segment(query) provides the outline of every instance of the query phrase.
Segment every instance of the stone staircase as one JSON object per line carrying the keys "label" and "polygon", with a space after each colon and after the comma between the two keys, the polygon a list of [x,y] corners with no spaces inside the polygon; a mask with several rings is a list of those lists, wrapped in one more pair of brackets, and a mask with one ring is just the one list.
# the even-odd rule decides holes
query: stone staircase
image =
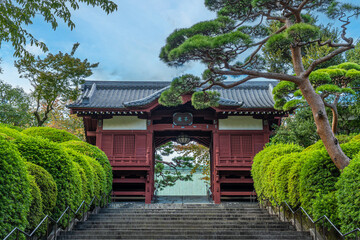
{"label": "stone staircase", "polygon": [[213,204],[150,204],[150,205],[131,203],[112,203],[109,207],[101,210],[99,214],[91,215],[86,222],[79,222],[71,232],[61,232],[59,239],[63,240],[68,239],[76,240],[93,239],[207,239],[266,239],[311,240],[310,234],[306,232],[297,232],[291,224],[279,221],[275,216],[269,215],[264,209],[260,209],[256,203],[225,203],[217,205]]}

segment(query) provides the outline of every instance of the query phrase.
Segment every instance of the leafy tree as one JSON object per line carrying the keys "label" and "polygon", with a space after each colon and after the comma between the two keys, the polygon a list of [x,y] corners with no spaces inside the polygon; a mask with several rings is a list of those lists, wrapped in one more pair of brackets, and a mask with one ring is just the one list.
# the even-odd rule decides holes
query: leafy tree
{"label": "leafy tree", "polygon": [[319,140],[319,136],[316,132],[316,126],[314,123],[310,108],[301,108],[296,110],[296,112],[283,120],[280,126],[275,125],[275,130],[273,135],[270,140],[270,145],[278,144],[283,143],[283,144],[287,143],[291,143],[299,145],[303,147],[307,147],[313,144]]}
{"label": "leafy tree", "polygon": [[85,141],[85,135],[83,123],[82,119],[76,116],[76,114],[70,114],[70,113],[69,109],[65,107],[70,102],[63,102],[60,100],[56,100],[53,106],[53,111],[50,112],[48,121],[46,121],[44,125],[48,127],[64,130],[73,134],[79,138]]}
{"label": "leafy tree", "polygon": [[31,104],[30,97],[27,93],[25,93],[23,89],[18,87],[13,88],[11,85],[4,82],[0,79],[0,122],[12,125],[18,126],[22,126],[29,125],[32,121],[32,117],[30,112],[30,108]]}
{"label": "leafy tree", "polygon": [[15,66],[17,67],[21,77],[29,80],[33,88],[32,96],[35,101],[35,109],[33,112],[38,126],[42,126],[49,117],[49,114],[54,108],[55,103],[60,100],[62,101],[75,100],[78,96],[80,92],[79,87],[84,81],[85,78],[92,75],[92,69],[97,67],[98,63],[93,64],[89,63],[87,59],[83,60],[73,57],[80,43],[75,43],[70,54],[64,54],[61,52],[55,55],[49,53],[43,60],[39,57],[32,59],[24,58],[15,62]]}
{"label": "leafy tree", "polygon": [[45,22],[50,23],[53,30],[55,30],[58,26],[58,21],[62,21],[69,26],[71,30],[75,27],[75,23],[71,20],[71,10],[75,10],[79,9],[79,3],[85,3],[94,7],[99,7],[108,14],[117,10],[117,6],[113,1],[107,0],[67,0],[63,1],[51,0],[46,1],[40,0],[29,1],[19,0],[2,0],[0,3],[0,47],[3,42],[10,42],[14,48],[14,55],[17,57],[25,56],[27,58],[32,56],[26,49],[26,44],[34,45],[39,47],[44,51],[48,50],[45,44],[37,39],[28,29],[28,26],[32,24],[35,16],[43,17]]}
{"label": "leafy tree", "polygon": [[195,142],[190,142],[189,144],[185,145],[176,145],[174,149],[176,153],[177,153],[186,157],[191,156],[189,157],[193,157],[194,161],[194,166],[192,170],[191,171],[192,174],[199,170],[200,170],[203,176],[201,179],[208,183],[210,186],[210,156],[209,149],[206,147],[202,145]]}
{"label": "leafy tree", "polygon": [[[360,8],[337,0],[293,0],[289,1],[281,0],[206,0],[205,5],[212,11],[217,12],[217,19],[198,23],[189,28],[175,30],[166,40],[166,45],[161,49],[160,58],[170,66],[180,66],[187,62],[199,61],[205,64],[207,68],[197,86],[202,88],[199,92],[197,88],[192,88],[194,106],[203,108],[212,105],[219,96],[208,89],[216,85],[226,88],[230,88],[255,78],[275,79],[297,85],[312,110],[318,134],[323,141],[335,165],[342,170],[349,164],[349,159],[343,152],[333,133],[327,117],[324,102],[311,84],[308,76],[322,64],[354,47],[354,40],[346,36],[346,30],[350,22],[350,17],[360,13]],[[320,28],[314,23],[305,21],[304,14],[310,11],[315,14],[315,17],[323,13],[330,19],[338,19],[343,23],[341,31],[341,39],[337,42],[330,40],[322,40],[320,36]],[[273,52],[280,51],[278,59],[286,57],[291,59],[293,71],[286,73],[266,72],[262,55],[264,49]],[[325,46],[335,49],[324,56],[312,61],[308,67],[304,67],[303,60],[303,49],[312,45]],[[226,84],[223,76],[241,76],[242,78],[234,83]],[[274,22],[280,26],[277,31],[271,32],[268,25]],[[175,92],[170,89],[162,95],[176,96]]]}
{"label": "leafy tree", "polygon": [[[320,96],[325,106],[332,110],[332,130],[335,135],[337,133],[338,119],[338,104],[347,98],[353,99],[353,95],[357,93],[351,88],[358,88],[360,85],[360,64],[346,62],[348,63],[343,63],[336,66],[331,66],[327,68],[314,71],[310,74],[309,79],[313,87]],[[281,82],[275,87],[273,91],[275,102],[275,108],[279,109],[288,110],[298,106],[307,105],[307,103],[297,85],[291,82]]]}
{"label": "leafy tree", "polygon": [[349,62],[353,62],[359,64],[360,64],[360,41],[358,41],[355,46],[355,48],[346,52],[346,60]]}
{"label": "leafy tree", "polygon": [[163,157],[168,156],[174,153],[174,142],[169,142],[156,149],[155,158],[155,185],[157,189],[161,190],[168,186],[174,186],[177,180],[184,181],[192,181],[192,173],[186,174],[184,175],[181,170],[182,170],[194,167],[193,162],[194,158],[190,156],[177,156],[171,159],[171,161],[165,161]]}

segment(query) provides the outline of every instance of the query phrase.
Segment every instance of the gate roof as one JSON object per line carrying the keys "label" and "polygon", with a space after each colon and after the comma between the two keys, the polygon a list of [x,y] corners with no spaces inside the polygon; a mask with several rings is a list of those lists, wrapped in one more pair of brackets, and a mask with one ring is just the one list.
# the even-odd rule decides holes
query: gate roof
{"label": "gate roof", "polygon": [[[82,94],[74,103],[67,106],[70,108],[94,108],[99,109],[104,108],[125,109],[131,107],[138,107],[140,108],[148,105],[160,97],[161,93],[165,90],[169,88],[171,82],[167,81],[87,81],[82,86]],[[221,95],[219,103],[222,106],[229,106],[253,109],[256,108],[274,108],[274,103],[272,93],[272,89],[279,82],[272,80],[264,80],[260,81],[252,80],[237,86],[230,89],[225,89],[218,87],[211,88],[213,90],[218,91]]]}

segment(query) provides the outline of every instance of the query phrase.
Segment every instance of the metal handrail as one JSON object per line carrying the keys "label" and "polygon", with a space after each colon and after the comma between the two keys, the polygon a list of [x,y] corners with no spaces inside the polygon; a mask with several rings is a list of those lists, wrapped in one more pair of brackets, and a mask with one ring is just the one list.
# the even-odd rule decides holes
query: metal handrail
{"label": "metal handrail", "polygon": [[[280,204],[275,200],[273,196],[271,196],[271,200],[270,199],[266,197],[261,193],[259,197],[257,198],[262,201],[266,201],[267,205],[269,202],[273,212],[275,212],[273,208],[273,204],[271,201],[272,200],[278,208],[279,212],[278,216],[281,221],[281,206],[283,209],[283,218],[285,222],[285,208],[286,206],[293,216],[294,224],[295,226],[295,217],[298,212],[301,214],[300,221],[301,231],[303,231],[302,216],[303,212],[314,226],[314,230],[315,240],[317,239],[317,237],[316,224],[320,222],[322,219],[322,223],[323,231],[324,232],[325,225],[325,221],[327,221],[331,226],[341,237],[343,239],[351,234],[355,233],[356,235],[354,239],[359,240],[358,233],[360,232],[360,228],[357,228],[353,230],[343,234],[331,221],[326,215],[324,215],[315,220],[306,212],[306,210],[301,207],[295,210],[292,209],[289,204],[285,201],[281,202]],[[253,192],[253,195],[256,196],[255,192]]]}
{"label": "metal handrail", "polygon": [[[65,229],[69,226],[70,229],[70,223],[75,219],[81,219],[85,222],[85,217],[86,213],[90,210],[93,205],[94,201],[99,201],[98,202],[98,204],[95,202],[95,208],[98,207],[102,207],[106,205],[102,205],[103,200],[107,200],[108,203],[109,201],[109,197],[111,196],[111,192],[107,193],[109,194],[104,194],[99,198],[95,195],[88,205],[84,199],[79,206],[75,211],[69,206],[64,210],[58,219],[58,220],[53,219],[50,215],[46,215],[37,226],[31,233],[27,233],[17,227],[16,227],[2,240],[6,240],[11,236],[16,233],[16,240],[18,240],[20,236],[20,234],[24,235],[26,239],[28,239],[34,237],[37,232],[40,228],[45,222],[46,220],[46,227],[47,225],[46,232],[46,238],[48,238],[51,234],[51,232],[49,232],[49,225],[51,221],[54,225],[53,230],[54,234],[54,238],[52,239],[56,240],[57,238],[57,234],[58,226],[61,221],[66,214],[67,214],[68,219],[67,224],[65,227]],[[82,210],[82,215],[78,218],[77,217],[78,213]],[[74,217],[70,220],[70,213],[74,213]]]}

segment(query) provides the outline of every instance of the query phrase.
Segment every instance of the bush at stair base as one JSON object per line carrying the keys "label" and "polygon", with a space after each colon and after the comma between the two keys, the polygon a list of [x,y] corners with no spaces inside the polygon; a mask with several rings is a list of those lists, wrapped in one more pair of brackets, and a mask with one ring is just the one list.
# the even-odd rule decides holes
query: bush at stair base
{"label": "bush at stair base", "polygon": [[310,152],[312,153],[308,155],[308,159],[304,163],[301,169],[300,176],[300,199],[301,205],[310,215],[314,217],[315,213],[318,216],[326,214],[329,214],[329,212],[333,212],[333,214],[327,216],[332,220],[336,220],[336,211],[330,211],[326,210],[326,206],[332,209],[335,207],[329,205],[322,207],[323,211],[319,209],[315,210],[315,206],[314,204],[317,198],[320,199],[325,198],[325,196],[331,192],[335,191],[335,185],[340,175],[340,171],[339,170],[332,161],[325,149]]}
{"label": "bush at stair base", "polygon": [[57,190],[57,186],[55,181],[51,174],[43,168],[37,165],[30,162],[26,162],[28,173],[32,176],[33,176],[37,186],[39,187],[41,194],[42,204],[42,208],[45,215],[49,215],[52,216],[52,212],[55,206],[58,192]]}
{"label": "bush at stair base", "polygon": [[[43,208],[43,204],[41,195],[41,191],[37,184],[36,183],[34,176],[30,176],[31,196],[31,203],[29,211],[27,214],[28,225],[26,231],[28,232],[32,232],[37,226],[41,221],[45,215],[44,216]],[[44,231],[43,227],[42,229],[41,228],[42,232]]]}
{"label": "bush at stair base", "polygon": [[338,215],[340,220],[341,232],[348,232],[359,227],[360,225],[360,208],[359,210],[360,202],[360,154],[351,160],[349,165],[344,169],[336,185],[337,190],[336,195],[338,202]]}
{"label": "bush at stair base", "polygon": [[84,155],[76,151],[69,148],[64,148],[68,155],[72,158],[73,162],[78,163],[84,172],[86,177],[86,183],[83,182],[84,199],[88,204],[94,196],[94,182],[95,174],[93,168],[90,164],[87,157]]}
{"label": "bush at stair base", "polygon": [[81,141],[78,137],[64,130],[56,129],[57,128],[43,127],[30,127],[21,132],[23,133],[33,137],[37,136],[42,137],[51,141],[54,142],[60,143],[68,141]]}
{"label": "bush at stair base", "polygon": [[[272,145],[266,148],[257,154],[254,158],[251,172],[254,182],[254,186],[256,191],[258,195],[271,193],[269,189],[271,183],[269,182],[272,175],[274,169],[268,169],[273,160],[283,155],[295,152],[299,152],[303,150],[303,147],[293,144],[279,144],[275,145]],[[264,196],[269,198],[272,196]]]}
{"label": "bush at stair base", "polygon": [[113,176],[112,173],[112,168],[106,154],[97,147],[82,141],[68,141],[61,144],[65,147],[66,147],[70,148],[90,157],[93,158],[99,162],[103,168],[105,172],[106,176],[106,191],[107,193],[111,191],[112,187]]}
{"label": "bush at stair base", "polygon": [[26,217],[31,203],[30,186],[30,182],[24,160],[20,155],[15,145],[9,139],[6,135],[0,133],[0,239],[2,239],[16,226],[21,229],[25,229],[27,222]]}
{"label": "bush at stair base", "polygon": [[77,208],[81,202],[81,184],[81,180],[79,174],[70,158],[62,148],[57,144],[42,138],[36,137],[24,137],[26,138],[18,139],[15,141],[20,152],[23,158],[26,160],[42,167],[51,174],[55,181],[58,189],[58,194],[54,211],[54,217],[59,217],[62,211],[64,211],[68,205],[73,209]]}

